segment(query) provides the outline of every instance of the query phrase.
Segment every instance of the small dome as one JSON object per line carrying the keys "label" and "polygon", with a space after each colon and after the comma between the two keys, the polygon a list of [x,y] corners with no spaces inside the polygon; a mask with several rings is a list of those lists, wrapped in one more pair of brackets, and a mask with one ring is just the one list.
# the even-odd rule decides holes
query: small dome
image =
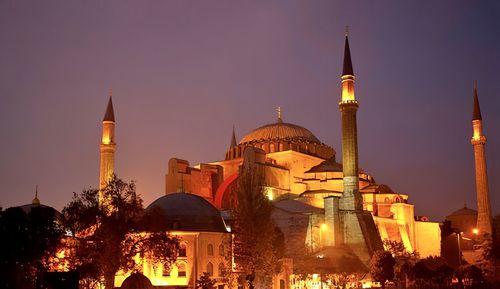
{"label": "small dome", "polygon": [[318,165],[314,166],[305,173],[311,173],[330,172],[343,172],[343,165],[335,161],[335,158],[331,158],[325,161],[324,161]]}
{"label": "small dome", "polygon": [[193,194],[180,192],[166,195],[159,198],[149,205],[146,209],[147,212],[152,212],[157,209],[164,219],[161,226],[168,230],[193,231],[227,232],[225,224],[217,208],[203,198]]}
{"label": "small dome", "polygon": [[269,124],[258,128],[252,131],[243,137],[239,143],[240,144],[250,143],[254,142],[271,141],[277,141],[281,140],[286,141],[295,141],[315,143],[321,144],[320,140],[311,132],[307,129],[303,127],[296,125],[288,123],[279,122],[277,123]]}
{"label": "small dome", "polygon": [[120,288],[123,289],[152,289],[154,288],[150,280],[145,276],[139,273],[135,272],[125,279]]}

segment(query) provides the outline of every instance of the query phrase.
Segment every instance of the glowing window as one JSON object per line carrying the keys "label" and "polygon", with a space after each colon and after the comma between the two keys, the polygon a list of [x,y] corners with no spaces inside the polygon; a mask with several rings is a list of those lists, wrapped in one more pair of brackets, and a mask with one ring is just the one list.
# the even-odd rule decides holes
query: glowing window
{"label": "glowing window", "polygon": [[219,247],[219,254],[220,256],[224,256],[225,254],[224,249],[224,245],[221,244]]}
{"label": "glowing window", "polygon": [[180,263],[177,265],[178,271],[178,277],[186,277],[186,264],[184,263]]}
{"label": "glowing window", "polygon": [[208,276],[213,276],[213,265],[210,261],[207,265],[206,272],[210,275]]}
{"label": "glowing window", "polygon": [[213,256],[214,252],[213,254],[213,245],[211,244],[210,243],[207,247],[207,253],[209,256]]}
{"label": "glowing window", "polygon": [[179,251],[179,255],[177,256],[182,257],[186,257],[187,255],[187,251],[186,246],[185,244],[181,244],[180,247]]}

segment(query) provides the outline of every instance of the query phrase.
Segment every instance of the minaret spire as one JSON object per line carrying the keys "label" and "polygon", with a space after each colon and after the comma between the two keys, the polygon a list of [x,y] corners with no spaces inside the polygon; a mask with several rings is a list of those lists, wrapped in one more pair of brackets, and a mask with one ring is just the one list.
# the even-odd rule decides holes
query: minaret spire
{"label": "minaret spire", "polygon": [[477,82],[478,81],[474,80],[474,94],[473,118],[471,119],[476,120],[482,120],[479,103],[477,93]]}
{"label": "minaret spire", "polygon": [[105,114],[103,119],[102,126],[102,137],[100,147],[100,175],[99,184],[100,194],[99,199],[101,203],[104,201],[101,194],[102,190],[106,187],[108,183],[112,178],[114,174],[114,163],[116,147],[115,138],[115,119],[113,106],[112,99],[112,92],[110,88],[109,94],[109,98]]}
{"label": "minaret spire", "polygon": [[230,146],[230,148],[236,147],[237,145],[235,133],[235,127],[233,124],[232,134]]}
{"label": "minaret spire", "polygon": [[475,80],[474,83],[474,103],[472,124],[473,130],[473,135],[471,141],[474,150],[475,166],[476,187],[478,215],[477,220],[477,228],[481,235],[485,233],[492,234],[492,221],[491,208],[489,196],[489,190],[485,152],[485,145],[487,141],[486,136],[483,134],[482,119],[479,106],[479,102],[477,94],[477,85]]}

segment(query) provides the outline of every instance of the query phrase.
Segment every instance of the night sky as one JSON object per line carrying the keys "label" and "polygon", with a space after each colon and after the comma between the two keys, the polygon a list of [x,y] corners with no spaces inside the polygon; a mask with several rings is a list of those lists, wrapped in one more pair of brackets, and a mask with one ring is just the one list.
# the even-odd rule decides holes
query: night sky
{"label": "night sky", "polygon": [[487,139],[486,151],[493,213],[500,212],[500,33],[500,1],[113,1],[34,1],[0,0],[0,206],[6,207],[31,203],[37,183],[41,202],[60,210],[71,198],[73,192],[98,185],[101,124],[108,98],[108,88],[112,86],[117,126],[116,172],[123,180],[135,180],[146,205],[163,195],[168,160],[173,157],[189,160],[191,164],[222,160],[229,145],[232,126],[236,127],[237,140],[252,129],[276,120],[275,107],[282,106],[284,121],[304,126],[337,151],[337,159],[341,162],[340,115],[338,107],[345,26],[349,24],[349,37],[356,81],[356,95],[359,101],[358,126],[360,167],[397,192],[409,194],[417,215],[427,215],[437,221],[466,203],[473,208],[476,202],[471,127],[473,80],[477,79],[480,104]]}

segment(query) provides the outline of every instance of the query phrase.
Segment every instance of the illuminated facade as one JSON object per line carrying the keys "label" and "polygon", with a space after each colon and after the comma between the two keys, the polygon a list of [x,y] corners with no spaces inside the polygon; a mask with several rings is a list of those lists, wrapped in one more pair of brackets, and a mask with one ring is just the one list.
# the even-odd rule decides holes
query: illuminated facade
{"label": "illuminated facade", "polygon": [[[193,194],[180,192],[160,197],[146,208],[146,211],[159,210],[161,214],[161,224],[166,232],[179,238],[181,249],[175,263],[169,268],[161,264],[155,267],[150,261],[136,258],[136,263],[140,265],[140,271],[151,281],[152,285],[157,287],[166,286],[174,286],[194,288],[196,282],[206,271],[216,281],[216,285],[228,283],[228,276],[232,269],[231,236],[225,223],[218,210],[206,200]],[[115,286],[119,287],[132,272],[120,272],[115,278]]]}
{"label": "illuminated facade", "polygon": [[438,222],[431,222],[425,217],[414,216],[414,205],[410,204],[408,195],[394,192],[386,185],[376,183],[374,177],[358,167],[356,113],[358,105],[354,92],[354,78],[347,36],[346,38],[340,107],[342,118],[342,142],[343,164],[337,163],[335,150],[322,142],[309,130],[300,126],[284,122],[279,108],[277,121],[258,128],[247,134],[237,143],[234,132],[224,160],[191,166],[188,161],[174,158],[170,159],[166,176],[166,194],[174,193],[181,184],[188,192],[201,196],[219,209],[231,209],[237,201],[235,192],[239,168],[244,162],[264,170],[264,192],[276,207],[273,217],[285,235],[287,255],[294,258],[294,265],[299,255],[316,254],[323,256],[322,252],[330,248],[351,248],[365,265],[373,251],[381,247],[382,240],[387,239],[403,242],[408,250],[417,251],[424,257],[432,255],[440,255],[440,230]]}

